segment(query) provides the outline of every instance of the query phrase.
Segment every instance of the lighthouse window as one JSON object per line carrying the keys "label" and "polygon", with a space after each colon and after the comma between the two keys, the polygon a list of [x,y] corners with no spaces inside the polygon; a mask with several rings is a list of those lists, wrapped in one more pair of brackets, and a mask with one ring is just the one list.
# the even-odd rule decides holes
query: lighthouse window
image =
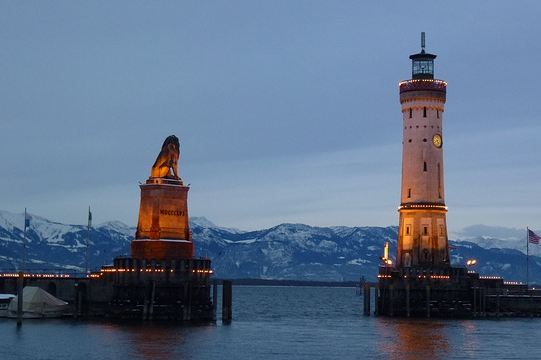
{"label": "lighthouse window", "polygon": [[426,172],[427,170],[427,163],[425,160],[423,167],[423,171]]}
{"label": "lighthouse window", "polygon": [[439,118],[439,110],[437,110],[437,118]]}
{"label": "lighthouse window", "polygon": [[412,110],[410,107],[409,112],[409,118],[412,118]]}
{"label": "lighthouse window", "polygon": [[411,188],[408,188],[408,196],[406,197],[411,198]]}
{"label": "lighthouse window", "polygon": [[433,60],[416,60],[412,62],[412,72],[414,75],[417,74],[433,74]]}
{"label": "lighthouse window", "polygon": [[428,235],[428,228],[429,227],[425,226],[423,228],[423,233],[425,236]]}
{"label": "lighthouse window", "polygon": [[425,117],[427,117],[427,109],[425,106],[423,109],[423,117],[427,118]]}

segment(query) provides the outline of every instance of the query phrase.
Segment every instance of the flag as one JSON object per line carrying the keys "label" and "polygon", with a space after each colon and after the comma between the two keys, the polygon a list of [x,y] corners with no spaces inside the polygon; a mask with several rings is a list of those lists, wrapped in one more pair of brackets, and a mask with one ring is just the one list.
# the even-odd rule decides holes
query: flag
{"label": "flag", "polygon": [[539,244],[540,238],[539,236],[532,231],[528,229],[528,239],[529,243],[536,244],[536,245]]}
{"label": "flag", "polygon": [[88,227],[91,227],[92,221],[92,214],[90,210],[90,206],[89,208],[88,215]]}

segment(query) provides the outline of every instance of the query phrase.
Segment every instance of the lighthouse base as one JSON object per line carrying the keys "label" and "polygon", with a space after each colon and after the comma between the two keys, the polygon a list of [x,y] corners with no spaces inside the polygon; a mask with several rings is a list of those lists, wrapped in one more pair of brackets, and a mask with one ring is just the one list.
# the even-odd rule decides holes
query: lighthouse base
{"label": "lighthouse base", "polygon": [[453,267],[441,268],[428,268],[416,267],[402,268],[380,267],[378,277],[380,282],[376,285],[375,304],[375,314],[384,316],[401,317],[428,317],[465,318],[503,316],[541,316],[541,293],[535,290],[529,290],[526,285],[513,283],[505,283],[502,278],[493,276],[481,277],[476,272],[470,271],[466,268]]}

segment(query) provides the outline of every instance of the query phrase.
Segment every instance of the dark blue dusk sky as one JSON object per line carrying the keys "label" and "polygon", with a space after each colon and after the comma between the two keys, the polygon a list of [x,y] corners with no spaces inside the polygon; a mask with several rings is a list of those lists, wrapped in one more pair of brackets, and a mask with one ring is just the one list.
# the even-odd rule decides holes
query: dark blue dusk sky
{"label": "dark blue dusk sky", "polygon": [[444,118],[446,203],[449,208],[448,225],[451,232],[474,224],[541,229],[540,153],[541,1],[240,1],[1,1],[0,6],[0,149],[3,173],[0,179],[0,209],[18,213],[28,211],[62,223],[85,224],[88,206],[92,207],[95,223],[114,220],[136,225],[139,202],[139,182],[144,182],[166,136],[176,133],[183,147],[178,171],[188,185],[190,216],[205,216],[218,225],[250,230],[288,222],[322,226],[385,226],[397,224],[400,195],[402,122],[397,83],[412,76],[409,55],[420,51],[420,32],[426,32],[426,51],[436,54],[435,77],[449,82]]}

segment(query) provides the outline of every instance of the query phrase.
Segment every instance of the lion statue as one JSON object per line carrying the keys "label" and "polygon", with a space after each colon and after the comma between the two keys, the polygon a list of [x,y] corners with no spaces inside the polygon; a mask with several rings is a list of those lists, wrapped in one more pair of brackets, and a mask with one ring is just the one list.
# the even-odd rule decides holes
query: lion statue
{"label": "lion statue", "polygon": [[151,178],[168,178],[179,179],[177,165],[180,154],[180,146],[179,139],[175,135],[171,135],[166,138],[162,146],[162,148],[151,170]]}

